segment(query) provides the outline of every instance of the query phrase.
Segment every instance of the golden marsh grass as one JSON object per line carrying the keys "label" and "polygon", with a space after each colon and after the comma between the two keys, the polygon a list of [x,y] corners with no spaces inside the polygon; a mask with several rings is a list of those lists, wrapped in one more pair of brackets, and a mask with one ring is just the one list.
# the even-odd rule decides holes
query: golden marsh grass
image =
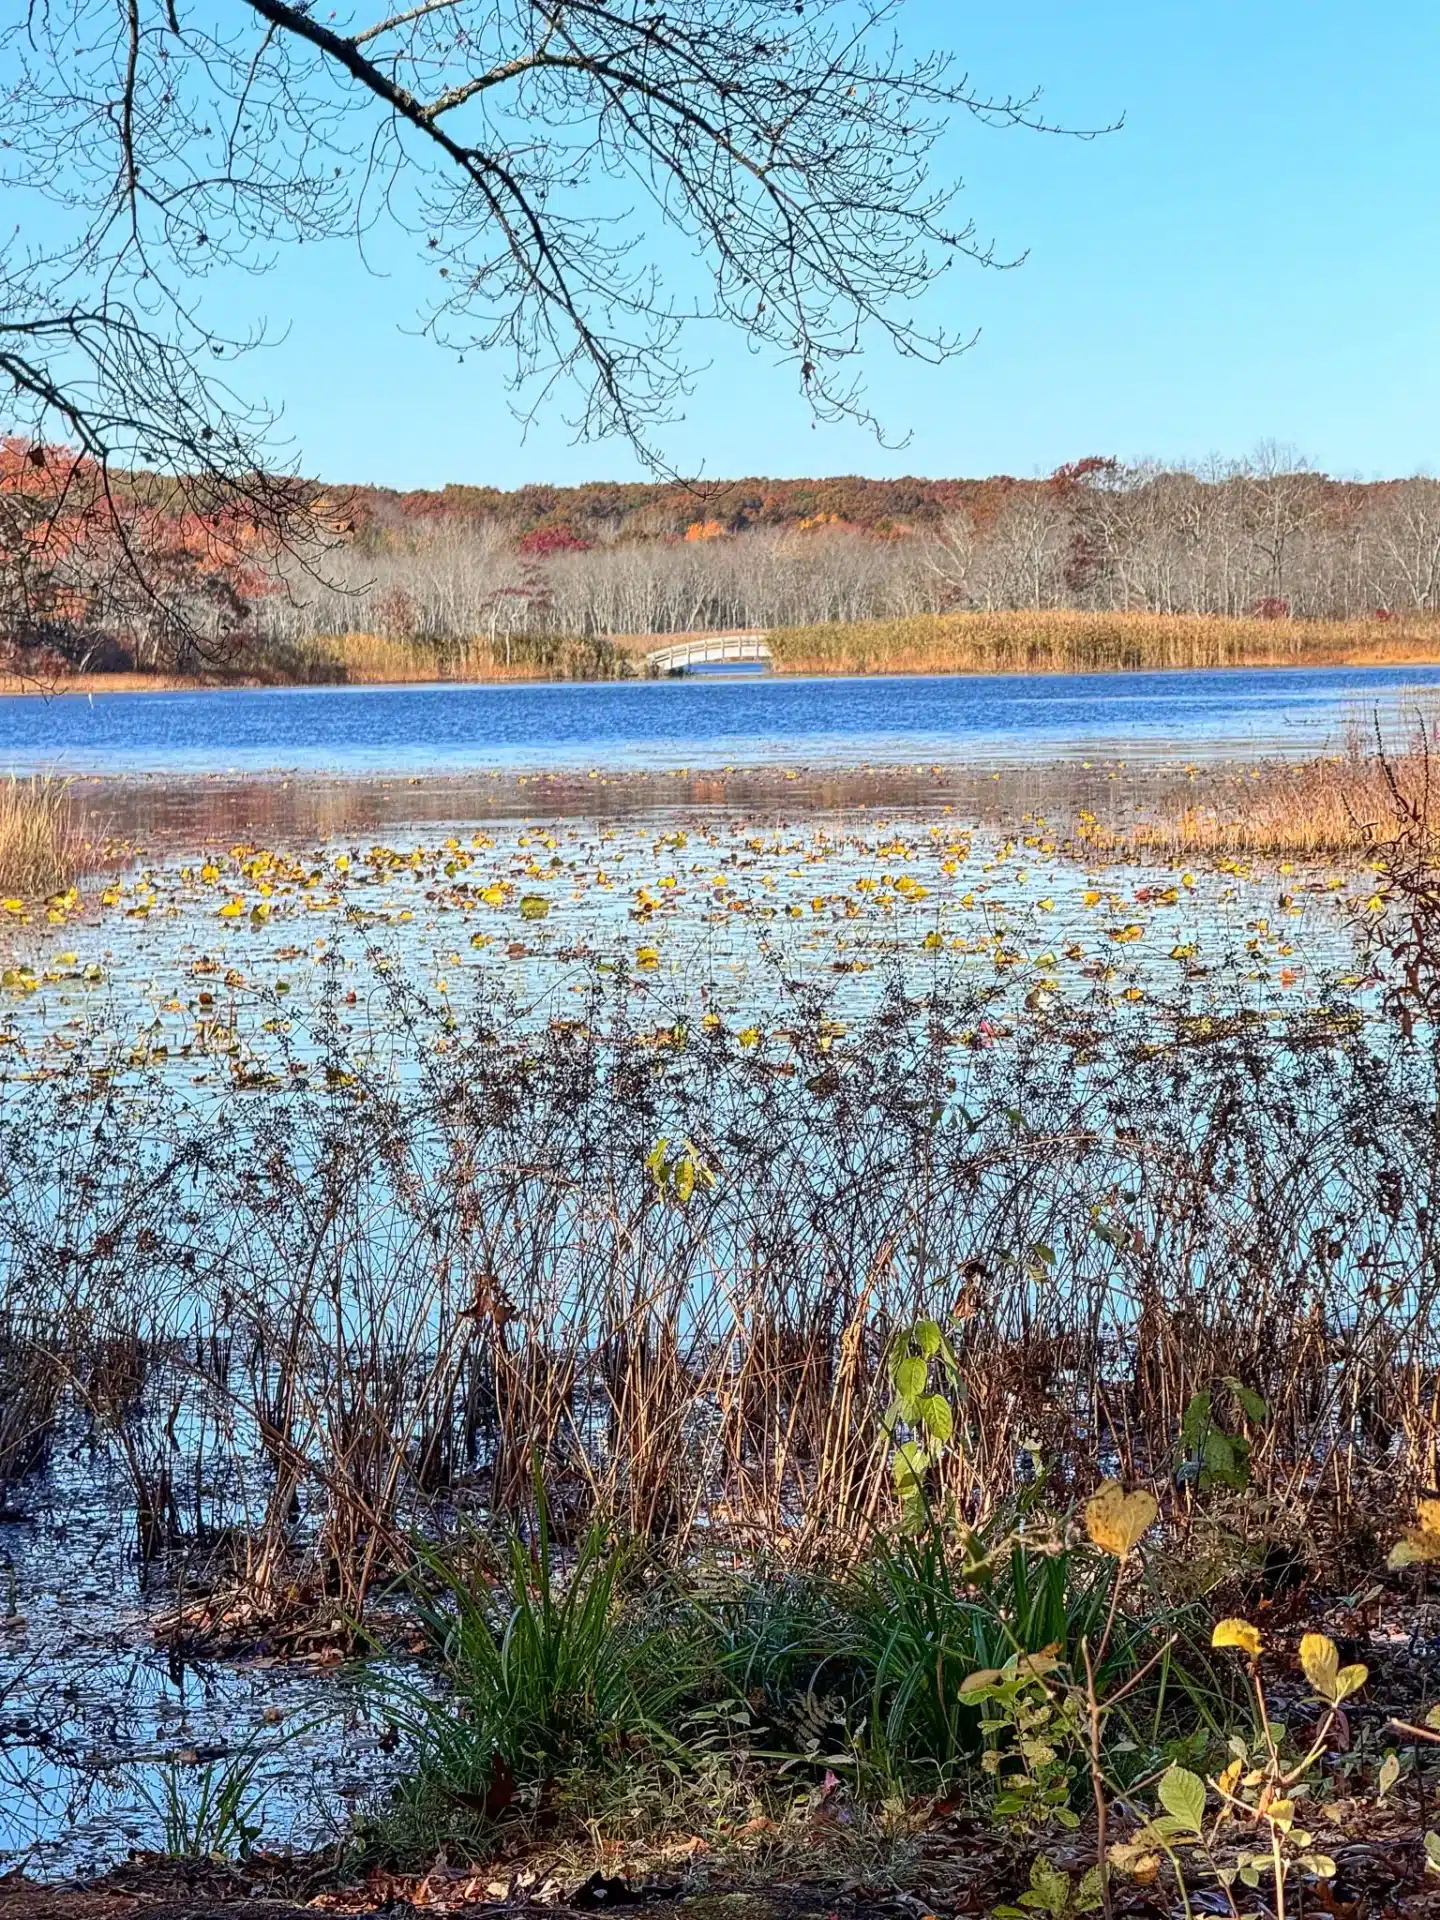
{"label": "golden marsh grass", "polygon": [[4,893],[30,897],[66,890],[74,881],[82,864],[83,840],[75,819],[66,782],[44,775],[23,779],[12,776],[0,786],[0,888]]}
{"label": "golden marsh grass", "polygon": [[802,674],[1107,672],[1239,667],[1425,664],[1440,661],[1440,621],[1423,618],[1350,622],[1049,610],[958,613],[775,630],[768,637],[777,672]]}

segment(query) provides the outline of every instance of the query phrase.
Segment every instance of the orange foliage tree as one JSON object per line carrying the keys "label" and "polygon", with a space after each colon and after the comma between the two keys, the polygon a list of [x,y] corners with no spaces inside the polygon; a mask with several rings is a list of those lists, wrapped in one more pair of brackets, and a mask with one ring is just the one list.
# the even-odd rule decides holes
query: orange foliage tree
{"label": "orange foliage tree", "polygon": [[260,595],[276,589],[262,559],[262,529],[227,505],[208,513],[177,503],[172,484],[153,476],[127,475],[115,482],[100,461],[80,452],[11,435],[0,440],[0,642],[9,668],[40,673],[119,664],[178,670],[226,661],[244,639],[253,604]]}

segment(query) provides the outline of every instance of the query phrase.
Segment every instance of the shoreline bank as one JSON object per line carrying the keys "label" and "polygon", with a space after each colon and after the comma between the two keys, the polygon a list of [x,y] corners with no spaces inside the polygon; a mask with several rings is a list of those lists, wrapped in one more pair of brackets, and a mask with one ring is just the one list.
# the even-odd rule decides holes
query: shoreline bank
{"label": "shoreline bank", "polygon": [[[867,667],[813,663],[776,665],[768,673],[747,674],[702,672],[660,677],[653,684],[680,679],[699,680],[909,679],[1057,678],[1066,677],[1104,679],[1138,674],[1244,672],[1297,672],[1343,668],[1356,671],[1440,667],[1440,641],[1432,648],[1379,653],[1329,652],[1299,659],[1239,659],[1219,665],[1076,665],[1061,662],[1042,663],[1022,668],[888,663]],[[18,676],[0,676],[0,697],[70,698],[99,695],[273,692],[415,691],[427,687],[527,688],[536,686],[613,687],[646,683],[646,675],[618,676],[605,679],[575,679],[559,675],[497,676],[470,674],[408,679],[361,677],[330,681],[263,678],[257,675],[208,678],[158,674],[107,673],[34,680]]]}

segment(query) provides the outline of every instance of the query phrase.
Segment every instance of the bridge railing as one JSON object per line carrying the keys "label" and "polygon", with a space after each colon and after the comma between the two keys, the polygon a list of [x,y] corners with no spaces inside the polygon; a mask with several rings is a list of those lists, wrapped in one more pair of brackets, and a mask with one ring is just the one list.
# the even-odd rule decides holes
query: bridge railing
{"label": "bridge railing", "polygon": [[683,670],[692,666],[730,662],[770,662],[771,654],[764,635],[759,633],[696,636],[691,639],[680,639],[665,647],[656,649],[646,655],[647,669],[657,673]]}

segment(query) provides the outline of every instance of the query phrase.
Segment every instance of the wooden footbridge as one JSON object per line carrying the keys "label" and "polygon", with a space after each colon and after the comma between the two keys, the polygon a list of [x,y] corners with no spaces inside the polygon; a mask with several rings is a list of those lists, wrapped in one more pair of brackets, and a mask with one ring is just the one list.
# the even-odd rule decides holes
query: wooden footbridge
{"label": "wooden footbridge", "polygon": [[767,669],[773,660],[763,632],[718,633],[681,636],[670,644],[647,653],[645,657],[647,672],[653,676],[664,676],[682,673],[696,667],[738,664],[752,664]]}

